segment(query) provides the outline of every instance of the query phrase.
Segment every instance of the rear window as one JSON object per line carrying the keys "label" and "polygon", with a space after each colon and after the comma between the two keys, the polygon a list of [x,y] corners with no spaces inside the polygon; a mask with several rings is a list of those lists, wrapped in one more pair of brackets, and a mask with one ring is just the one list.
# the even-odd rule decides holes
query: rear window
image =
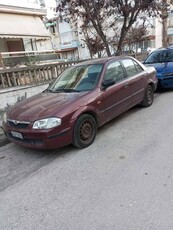
{"label": "rear window", "polygon": [[147,59],[146,59],[144,63],[148,64],[155,63],[169,62],[173,62],[173,50],[161,50],[163,51],[159,50],[161,51],[157,50],[159,51],[155,51],[149,55]]}

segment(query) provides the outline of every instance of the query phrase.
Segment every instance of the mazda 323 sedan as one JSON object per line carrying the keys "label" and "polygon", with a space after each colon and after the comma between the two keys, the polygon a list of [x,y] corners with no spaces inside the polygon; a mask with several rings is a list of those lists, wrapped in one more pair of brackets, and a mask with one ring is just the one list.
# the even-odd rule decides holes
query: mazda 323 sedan
{"label": "mazda 323 sedan", "polygon": [[47,149],[58,148],[72,143],[75,147],[82,148],[88,147],[94,141],[98,128],[132,107],[137,104],[147,107],[153,103],[154,95],[157,85],[156,70],[152,67],[146,67],[135,59],[130,57],[112,57],[110,58],[95,59],[78,64],[67,69],[56,78],[49,86],[46,90],[19,103],[12,107],[4,114],[3,127],[7,139],[17,144],[37,149]]}

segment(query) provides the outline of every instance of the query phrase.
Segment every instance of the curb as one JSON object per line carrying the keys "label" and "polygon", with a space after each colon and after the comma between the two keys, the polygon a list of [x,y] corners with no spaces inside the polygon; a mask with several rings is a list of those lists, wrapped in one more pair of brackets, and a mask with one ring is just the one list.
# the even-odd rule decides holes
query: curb
{"label": "curb", "polygon": [[11,142],[9,141],[8,141],[6,137],[5,136],[4,132],[2,128],[2,119],[4,111],[0,110],[0,147],[1,147],[8,144],[9,143]]}

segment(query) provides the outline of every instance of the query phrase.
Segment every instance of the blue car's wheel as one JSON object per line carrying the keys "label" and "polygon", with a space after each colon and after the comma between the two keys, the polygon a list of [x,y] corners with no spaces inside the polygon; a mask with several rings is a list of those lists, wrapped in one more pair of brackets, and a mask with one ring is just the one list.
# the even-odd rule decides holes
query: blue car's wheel
{"label": "blue car's wheel", "polygon": [[153,89],[151,85],[148,85],[145,91],[144,97],[142,102],[141,103],[143,107],[148,107],[152,105],[154,98],[154,93]]}
{"label": "blue car's wheel", "polygon": [[164,89],[163,84],[162,86],[161,80],[158,80],[158,84],[157,89],[160,90]]}

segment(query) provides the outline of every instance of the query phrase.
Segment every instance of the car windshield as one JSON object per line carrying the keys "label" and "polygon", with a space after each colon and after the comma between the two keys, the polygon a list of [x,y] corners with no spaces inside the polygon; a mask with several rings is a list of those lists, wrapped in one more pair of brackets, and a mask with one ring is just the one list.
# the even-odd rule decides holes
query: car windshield
{"label": "car windshield", "polygon": [[169,62],[173,62],[173,50],[157,50],[159,51],[155,51],[148,56],[148,58],[143,62],[147,64],[154,63],[158,63]]}
{"label": "car windshield", "polygon": [[102,69],[103,64],[95,64],[91,65],[87,65],[75,66],[67,69],[62,73],[60,75],[47,89],[46,91],[53,92],[62,92],[60,91],[67,92],[75,92],[86,91],[91,90],[95,88],[98,82],[99,77]]}

